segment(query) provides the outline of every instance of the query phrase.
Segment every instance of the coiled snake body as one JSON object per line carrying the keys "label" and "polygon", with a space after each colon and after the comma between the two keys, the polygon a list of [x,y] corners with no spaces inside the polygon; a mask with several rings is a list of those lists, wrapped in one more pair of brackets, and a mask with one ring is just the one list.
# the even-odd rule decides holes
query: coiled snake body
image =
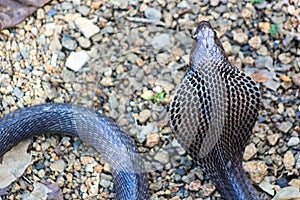
{"label": "coiled snake body", "polygon": [[36,135],[45,133],[52,134],[65,134],[78,137],[87,144],[93,146],[97,151],[101,152],[103,157],[110,165],[113,176],[115,181],[116,199],[129,200],[139,200],[148,199],[148,193],[147,180],[145,175],[145,171],[143,163],[137,151],[136,146],[132,138],[128,135],[112,120],[98,113],[83,107],[69,104],[44,104],[18,110],[0,119],[0,157],[8,150],[22,140]]}
{"label": "coiled snake body", "polygon": [[188,71],[176,91],[170,106],[170,125],[178,141],[186,150],[192,158],[200,164],[208,175],[213,181],[222,195],[227,199],[252,200],[259,199],[253,187],[248,180],[242,167],[242,158],[245,146],[248,141],[259,111],[260,93],[254,81],[229,62],[224,50],[215,32],[208,22],[203,21],[199,25],[194,35],[194,42],[190,57],[190,67]]}
{"label": "coiled snake body", "polygon": [[[257,194],[244,173],[242,166],[242,154],[251,133],[252,128],[257,117],[260,94],[254,82],[247,76],[235,67],[230,64],[216,35],[208,22],[201,22],[194,36],[195,40],[190,59],[190,68],[178,88],[173,98],[170,109],[170,125],[178,140],[191,156],[202,166],[213,181],[223,196],[228,199],[238,199],[243,200],[258,199]],[[129,200],[133,199],[145,200],[149,198],[144,166],[133,140],[112,120],[98,113],[79,106],[67,104],[45,104],[18,110],[0,119],[0,157],[7,151],[22,140],[35,135],[47,133],[54,134],[65,134],[78,137],[86,143],[94,147],[100,152],[111,167],[115,182],[116,195],[117,199]]]}

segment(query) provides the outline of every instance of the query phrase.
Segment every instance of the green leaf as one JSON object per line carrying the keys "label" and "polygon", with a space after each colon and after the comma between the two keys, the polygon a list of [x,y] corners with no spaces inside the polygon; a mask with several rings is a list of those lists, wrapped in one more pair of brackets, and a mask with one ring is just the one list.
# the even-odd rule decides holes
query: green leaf
{"label": "green leaf", "polygon": [[163,102],[165,100],[165,96],[166,92],[164,91],[158,94],[155,94],[146,99],[147,100],[151,100],[149,101],[153,100],[155,104],[157,104]]}
{"label": "green leaf", "polygon": [[270,32],[272,36],[276,35],[279,31],[278,23],[277,25],[276,23],[270,26],[272,27],[269,29],[269,34]]}
{"label": "green leaf", "polygon": [[258,3],[262,3],[266,1],[264,0],[250,0],[250,3],[253,4]]}

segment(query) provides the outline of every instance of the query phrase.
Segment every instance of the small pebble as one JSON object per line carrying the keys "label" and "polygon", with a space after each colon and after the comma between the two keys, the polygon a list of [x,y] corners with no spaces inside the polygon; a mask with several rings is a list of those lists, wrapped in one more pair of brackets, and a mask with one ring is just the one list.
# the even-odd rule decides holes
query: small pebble
{"label": "small pebble", "polygon": [[253,143],[250,144],[246,146],[243,158],[246,162],[247,161],[253,157],[257,152],[257,149]]}
{"label": "small pebble", "polygon": [[271,134],[273,135],[269,135],[268,134],[267,139],[270,144],[271,146],[272,144],[272,146],[276,144],[278,140],[281,136],[281,134]]}
{"label": "small pebble", "polygon": [[78,41],[80,46],[85,49],[90,48],[91,44],[90,40],[85,38],[86,37],[81,37],[76,40]]}
{"label": "small pebble", "polygon": [[206,196],[206,197],[211,195],[216,189],[214,185],[212,184],[204,184],[204,185],[199,187],[202,189],[204,196]]}
{"label": "small pebble", "polygon": [[71,53],[67,59],[66,63],[65,64],[68,68],[76,72],[77,71],[79,71],[86,63],[90,58],[86,52],[86,51],[81,50],[83,51],[75,52],[71,52]]}
{"label": "small pebble", "polygon": [[263,161],[250,161],[245,163],[244,162],[243,166],[246,172],[249,173],[251,180],[256,183],[260,183],[268,173],[267,169],[269,169]]}
{"label": "small pebble", "polygon": [[159,143],[160,142],[160,138],[158,134],[154,133],[155,134],[151,134],[147,135],[146,146],[149,147],[153,147]]}
{"label": "small pebble", "polygon": [[288,133],[288,131],[292,128],[293,124],[290,122],[284,122],[280,123],[278,127],[277,127],[279,131],[283,132],[284,133]]}
{"label": "small pebble", "polygon": [[246,44],[246,43],[248,40],[248,35],[242,32],[235,32],[234,31],[233,36],[234,41],[238,42],[240,44]]}
{"label": "small pebble", "polygon": [[61,159],[59,160],[57,160],[50,164],[50,169],[53,171],[62,172],[64,171],[66,167],[66,163]]}
{"label": "small pebble", "polygon": [[151,111],[147,109],[144,110],[143,109],[139,115],[139,121],[142,123],[146,122],[151,116]]}
{"label": "small pebble", "polygon": [[165,164],[169,163],[169,156],[168,152],[162,149],[160,149],[154,157],[154,159],[163,164]]}
{"label": "small pebble", "polygon": [[67,49],[70,50],[75,50],[77,46],[77,45],[76,41],[72,39],[67,37],[63,37],[62,40],[62,46]]}
{"label": "small pebble", "polygon": [[162,15],[160,11],[154,8],[148,7],[150,8],[148,8],[144,11],[145,13],[146,18],[151,19],[158,20],[160,19]]}
{"label": "small pebble", "polygon": [[291,137],[288,142],[287,145],[290,146],[294,146],[298,145],[300,141],[299,137]]}
{"label": "small pebble", "polygon": [[291,186],[283,188],[278,192],[277,193],[272,200],[290,199],[300,199],[300,193],[298,188]]}
{"label": "small pebble", "polygon": [[292,170],[295,164],[295,159],[293,153],[291,151],[287,151],[284,155],[284,157],[283,162],[286,169],[287,170]]}
{"label": "small pebble", "polygon": [[158,49],[164,48],[168,48],[171,47],[171,43],[170,38],[168,34],[161,34],[157,36],[156,36],[153,38],[151,43],[152,43],[153,48]]}
{"label": "small pebble", "polygon": [[288,185],[296,187],[300,190],[300,179],[292,179],[288,184]]}
{"label": "small pebble", "polygon": [[95,25],[94,25],[92,21],[88,19],[83,17],[78,17],[80,18],[75,19],[75,23],[78,28],[87,39],[91,37],[100,31],[99,27]]}
{"label": "small pebble", "polygon": [[295,85],[300,87],[300,73],[296,74],[292,77],[292,79]]}
{"label": "small pebble", "polygon": [[248,42],[251,47],[255,49],[259,49],[261,46],[261,40],[259,36],[255,36],[251,38]]}
{"label": "small pebble", "polygon": [[277,180],[277,184],[282,188],[286,187],[288,184],[288,183],[287,179],[283,178],[278,178]]}
{"label": "small pebble", "polygon": [[194,191],[199,191],[199,190],[201,186],[201,181],[199,180],[196,180],[192,181],[189,185],[189,190]]}

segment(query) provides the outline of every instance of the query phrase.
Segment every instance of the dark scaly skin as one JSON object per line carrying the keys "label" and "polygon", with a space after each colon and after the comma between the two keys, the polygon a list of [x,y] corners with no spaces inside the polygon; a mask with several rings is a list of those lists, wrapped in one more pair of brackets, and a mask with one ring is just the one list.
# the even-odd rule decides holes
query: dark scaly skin
{"label": "dark scaly skin", "polygon": [[215,184],[222,196],[229,200],[259,200],[258,195],[248,179],[242,167],[242,158],[245,147],[250,137],[252,129],[258,116],[260,104],[260,93],[254,81],[248,76],[230,63],[219,40],[216,35],[216,33],[208,22],[203,21],[199,25],[193,37],[195,41],[190,55],[190,66],[189,70],[178,87],[172,100],[170,108],[170,124],[175,136],[179,142],[186,150],[191,157],[200,165]]}
{"label": "dark scaly skin", "polygon": [[94,147],[110,165],[114,179],[116,195],[116,199],[123,200],[144,200],[149,198],[144,166],[142,160],[139,155],[135,144],[132,138],[128,135],[112,120],[96,112],[83,107],[69,104],[44,104],[42,105],[34,106],[18,110],[0,119],[0,157],[12,147],[24,139],[32,137],[33,135],[48,134],[64,134],[78,137],[84,142]]}

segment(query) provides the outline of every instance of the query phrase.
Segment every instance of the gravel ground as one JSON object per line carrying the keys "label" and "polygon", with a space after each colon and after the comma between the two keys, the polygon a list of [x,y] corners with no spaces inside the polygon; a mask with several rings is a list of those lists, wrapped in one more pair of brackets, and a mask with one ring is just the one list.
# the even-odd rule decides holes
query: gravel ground
{"label": "gravel ground", "polygon": [[[136,141],[140,151],[144,155],[152,199],[219,199],[220,195],[209,180],[178,145],[168,126],[167,112],[170,99],[186,70],[192,42],[191,35],[198,21],[205,19],[209,21],[217,31],[231,62],[252,76],[259,83],[262,94],[262,109],[250,143],[247,147],[244,158],[244,166],[256,188],[261,194],[263,199],[271,199],[278,193],[286,197],[294,192],[299,196],[300,182],[299,176],[300,162],[300,123],[300,57],[300,2],[284,0],[271,1],[257,0],[246,1],[226,0],[198,1],[160,0],[156,1],[120,0],[85,1],[77,0],[52,1],[14,28],[0,32],[0,96],[1,102],[0,110],[2,115],[23,107],[48,102],[63,102],[80,104],[100,111],[116,120]],[[114,189],[109,167],[94,150],[85,146],[75,138],[53,136],[34,138],[31,147],[34,162],[26,171],[22,177],[10,185],[7,196],[3,195],[0,199],[30,199],[30,194],[44,182],[53,183],[51,187],[59,186],[57,196],[63,195],[64,199],[114,199]]]}

